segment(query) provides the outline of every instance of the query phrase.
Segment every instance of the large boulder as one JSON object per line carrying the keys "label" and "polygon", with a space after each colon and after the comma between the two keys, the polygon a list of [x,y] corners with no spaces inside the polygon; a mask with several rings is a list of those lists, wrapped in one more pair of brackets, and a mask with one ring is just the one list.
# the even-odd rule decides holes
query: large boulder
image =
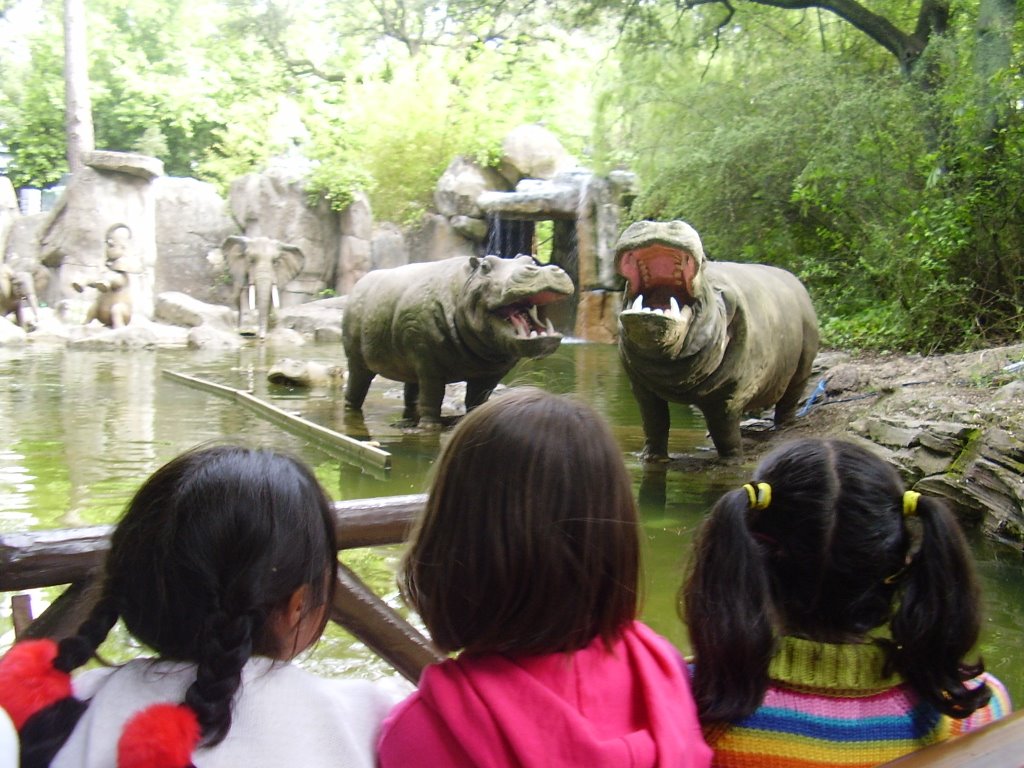
{"label": "large boulder", "polygon": [[234,331],[236,320],[236,312],[229,307],[224,305],[207,303],[181,292],[172,291],[159,294],[156,301],[155,318],[163,323],[190,328],[206,324],[222,329]]}
{"label": "large boulder", "polygon": [[401,228],[396,224],[384,222],[376,226],[371,242],[371,269],[387,269],[397,267],[409,263],[409,251]]}
{"label": "large boulder", "polygon": [[481,193],[488,191],[506,191],[510,186],[506,179],[493,169],[483,167],[474,161],[459,155],[449,165],[438,181],[434,194],[435,207],[439,213],[448,217],[463,216],[481,219],[485,216],[477,201]]}
{"label": "large boulder", "polygon": [[0,346],[17,345],[24,344],[28,337],[26,331],[13,322],[4,317],[0,317]]}
{"label": "large boulder", "polygon": [[447,217],[437,214],[424,214],[417,226],[406,231],[405,236],[409,263],[441,261],[456,256],[469,256],[478,255],[476,245],[459,234],[452,226]]}
{"label": "large boulder", "polygon": [[576,160],[567,151],[555,135],[545,127],[537,124],[528,124],[519,126],[508,133],[502,142],[502,156],[499,167],[501,174],[512,186],[524,178],[549,179],[576,166]]}
{"label": "large boulder", "polygon": [[190,178],[164,177],[155,181],[157,259],[154,290],[158,294],[171,291],[182,292],[204,302],[227,304],[230,300],[227,281],[218,280],[219,271],[214,268],[207,255],[221,246],[226,237],[237,230],[228,212],[226,202],[211,184]]}

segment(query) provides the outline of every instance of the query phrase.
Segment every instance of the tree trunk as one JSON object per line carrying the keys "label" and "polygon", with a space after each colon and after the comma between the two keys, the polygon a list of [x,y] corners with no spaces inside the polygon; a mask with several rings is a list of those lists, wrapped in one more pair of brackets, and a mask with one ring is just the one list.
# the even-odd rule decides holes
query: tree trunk
{"label": "tree trunk", "polygon": [[1017,0],[981,0],[976,28],[977,37],[974,64],[974,70],[977,81],[977,96],[983,119],[980,140],[986,143],[1005,117],[999,108],[1001,89],[992,81],[995,75],[1009,66],[1012,54],[1012,34],[1017,12]]}
{"label": "tree trunk", "polygon": [[67,156],[70,172],[75,173],[83,167],[83,154],[94,149],[94,136],[89,89],[88,60],[86,45],[86,22],[84,0],[64,0],[65,87]]}

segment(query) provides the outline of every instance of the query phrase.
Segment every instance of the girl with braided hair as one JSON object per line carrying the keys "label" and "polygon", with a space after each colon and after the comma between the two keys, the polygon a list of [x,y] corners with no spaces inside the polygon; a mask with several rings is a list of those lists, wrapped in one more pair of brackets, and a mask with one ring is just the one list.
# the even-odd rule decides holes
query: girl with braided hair
{"label": "girl with braided hair", "polygon": [[979,637],[982,603],[969,549],[955,517],[941,500],[905,489],[896,469],[863,447],[839,440],[805,439],[785,444],[763,459],[751,482],[720,497],[698,534],[688,576],[680,595],[680,610],[691,636],[693,688],[705,736],[715,752],[713,765],[722,767],[873,766],[976,728],[1006,714],[1011,707],[1004,687],[977,662],[965,661]]}
{"label": "girl with braided hair", "polygon": [[[60,641],[42,640],[16,644],[0,662],[0,702],[20,732],[22,766],[101,768],[170,768],[234,766],[374,766],[373,747],[379,722],[403,692],[367,681],[321,679],[288,662],[318,639],[325,626],[336,573],[337,551],[330,501],[310,470],[294,458],[269,450],[214,445],[186,452],[156,471],[138,490],[112,535],[102,595],[76,635]],[[154,650],[158,656],[82,673],[72,680],[69,673],[89,661],[119,618],[136,641]]]}

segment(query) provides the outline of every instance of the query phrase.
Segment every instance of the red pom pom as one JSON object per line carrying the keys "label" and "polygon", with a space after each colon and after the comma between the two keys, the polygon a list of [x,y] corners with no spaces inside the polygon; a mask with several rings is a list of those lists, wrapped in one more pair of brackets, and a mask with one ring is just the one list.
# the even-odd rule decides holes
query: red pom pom
{"label": "red pom pom", "polygon": [[157,704],[140,711],[128,721],[118,743],[118,768],[184,768],[191,764],[191,755],[200,738],[200,727],[194,711],[187,706],[172,704]]}
{"label": "red pom pom", "polygon": [[55,702],[70,696],[72,692],[70,675],[54,667],[53,662],[57,654],[57,644],[48,638],[17,643],[0,659],[0,704],[7,712],[16,728],[20,730],[27,719],[37,712]]}

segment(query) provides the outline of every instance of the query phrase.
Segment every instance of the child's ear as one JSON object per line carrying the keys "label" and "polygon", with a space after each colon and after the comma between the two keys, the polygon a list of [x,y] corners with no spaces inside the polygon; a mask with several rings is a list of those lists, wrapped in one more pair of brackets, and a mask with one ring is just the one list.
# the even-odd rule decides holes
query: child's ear
{"label": "child's ear", "polygon": [[310,585],[304,583],[294,591],[288,599],[285,609],[284,621],[289,629],[295,629],[301,621],[306,610],[310,596]]}

